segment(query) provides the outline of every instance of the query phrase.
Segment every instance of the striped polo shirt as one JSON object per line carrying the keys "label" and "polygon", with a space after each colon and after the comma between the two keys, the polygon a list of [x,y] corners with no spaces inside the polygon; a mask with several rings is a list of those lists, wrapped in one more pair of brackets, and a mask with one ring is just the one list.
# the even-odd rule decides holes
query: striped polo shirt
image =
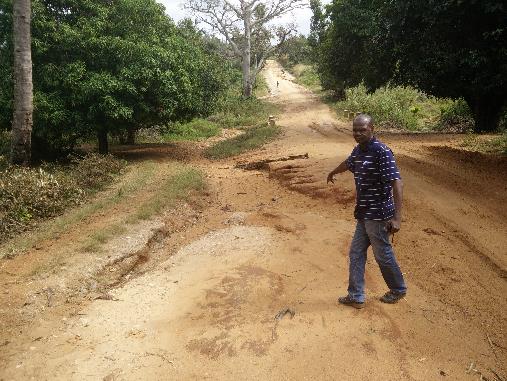
{"label": "striped polo shirt", "polygon": [[356,190],[356,204],[354,215],[356,219],[379,220],[387,220],[393,217],[395,209],[393,199],[391,182],[397,179],[401,179],[392,151],[384,144],[380,142],[373,136],[364,151],[358,144],[353,150],[351,154],[346,161],[347,167],[354,175]]}

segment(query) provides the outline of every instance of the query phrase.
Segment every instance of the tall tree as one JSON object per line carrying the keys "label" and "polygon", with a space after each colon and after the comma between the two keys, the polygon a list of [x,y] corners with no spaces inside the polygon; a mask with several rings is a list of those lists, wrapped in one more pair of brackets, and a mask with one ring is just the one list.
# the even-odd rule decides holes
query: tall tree
{"label": "tall tree", "polygon": [[30,30],[31,16],[31,0],[14,0],[13,5],[13,32],[14,54],[14,107],[12,129],[12,144],[11,163],[21,165],[29,165],[31,157],[31,136],[33,120],[33,95],[32,72],[31,45],[31,34]]}
{"label": "tall tree", "polygon": [[326,20],[322,21],[322,15],[316,14],[321,19],[320,26],[328,24],[324,32],[320,29],[317,67],[323,86],[327,89],[335,91],[337,95],[343,96],[346,88],[356,86],[363,81],[369,89],[373,90],[389,81],[393,75],[393,68],[391,50],[384,50],[384,38],[378,38],[380,27],[378,13],[380,8],[385,1],[381,0],[364,1],[360,0],[344,0],[334,2],[327,7]]}
{"label": "tall tree", "polygon": [[313,49],[319,44],[325,31],[326,23],[326,19],[321,0],[310,0],[310,8],[312,12],[312,16],[310,22],[310,32],[308,37],[308,41],[310,45]]}
{"label": "tall tree", "polygon": [[[295,9],[306,6],[306,0],[186,0],[186,8],[194,12],[198,19],[208,25],[223,36],[227,41],[236,55],[242,60],[243,92],[244,96],[251,96],[256,77],[267,57],[279,47],[294,32],[294,27],[272,29],[272,35],[276,35],[277,43],[263,49],[251,46],[256,41],[266,41],[265,37],[268,23]],[[257,52],[254,62],[252,62],[252,52],[253,48]]]}
{"label": "tall tree", "polygon": [[386,28],[380,31],[385,39],[386,49],[394,52],[397,60],[397,70],[395,79],[400,82],[413,84],[421,89],[437,96],[452,97],[463,97],[473,112],[476,132],[492,131],[497,129],[502,110],[507,104],[507,3],[503,0],[461,1],[451,0],[430,0],[426,1],[410,0],[395,0],[389,2],[379,15]]}

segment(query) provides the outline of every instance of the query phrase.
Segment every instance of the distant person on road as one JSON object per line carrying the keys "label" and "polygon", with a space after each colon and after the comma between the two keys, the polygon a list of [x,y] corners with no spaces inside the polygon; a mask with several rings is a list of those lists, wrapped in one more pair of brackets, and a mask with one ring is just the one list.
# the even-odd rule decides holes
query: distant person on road
{"label": "distant person on road", "polygon": [[276,82],[277,88],[279,87],[279,81]]}
{"label": "distant person on road", "polygon": [[383,277],[389,289],[380,299],[384,303],[396,303],[406,295],[407,290],[402,273],[396,259],[388,236],[399,231],[401,223],[402,195],[403,184],[392,151],[385,145],[376,139],[373,133],[374,129],[372,117],[366,114],[359,114],[353,121],[353,136],[358,144],[353,150],[349,157],[327,175],[327,182],[334,183],[334,175],[350,170],[354,175],[356,190],[356,204],[354,214],[357,221],[355,231],[349,253],[349,278],[348,295],[338,299],[339,303],[357,308],[363,308],[365,303],[364,278],[367,249],[371,244],[375,259],[379,266]]}

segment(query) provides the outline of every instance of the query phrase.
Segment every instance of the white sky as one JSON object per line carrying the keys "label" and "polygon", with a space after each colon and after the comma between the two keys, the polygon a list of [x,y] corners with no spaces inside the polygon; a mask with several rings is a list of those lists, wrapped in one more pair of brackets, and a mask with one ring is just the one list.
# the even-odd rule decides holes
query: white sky
{"label": "white sky", "polygon": [[[283,24],[294,22],[298,27],[298,31],[303,34],[308,35],[309,31],[310,24],[310,20],[312,13],[309,8],[300,9],[294,10],[292,15],[288,14],[279,19],[278,23]],[[182,9],[183,0],[156,0],[164,5],[166,9],[166,13],[176,22],[186,17],[191,17],[191,15],[186,13],[186,11]],[[331,0],[323,0],[322,3],[326,4],[331,2]]]}

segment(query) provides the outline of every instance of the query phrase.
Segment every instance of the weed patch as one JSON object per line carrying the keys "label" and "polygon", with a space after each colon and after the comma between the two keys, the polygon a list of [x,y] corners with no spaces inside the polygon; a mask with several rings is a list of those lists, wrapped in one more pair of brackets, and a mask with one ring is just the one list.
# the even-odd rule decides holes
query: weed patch
{"label": "weed patch", "polygon": [[93,191],[101,189],[106,185],[112,182],[115,175],[117,175],[126,167],[126,162],[122,160],[117,159],[111,155],[89,154],[82,158],[74,158],[72,162],[75,166],[71,167],[70,176],[74,177],[81,188],[86,191]]}
{"label": "weed patch", "polygon": [[468,134],[460,145],[464,148],[478,152],[487,153],[500,154],[507,155],[507,132],[502,133],[504,134],[498,135],[488,136],[473,134]]}
{"label": "weed patch", "polygon": [[127,228],[122,224],[114,224],[91,234],[88,238],[85,243],[82,247],[82,250],[86,252],[96,252],[100,251],[102,245],[108,242],[112,238],[125,232]]}
{"label": "weed patch", "polygon": [[218,143],[208,148],[205,152],[206,157],[214,159],[219,159],[237,155],[246,151],[258,148],[269,141],[275,138],[280,132],[279,127],[266,125],[254,127],[245,130],[244,134],[235,137]]}
{"label": "weed patch", "polygon": [[313,91],[314,92],[318,92],[322,91],[322,88],[319,76],[313,65],[298,64],[291,68],[291,71],[295,78],[295,82]]}
{"label": "weed patch", "polygon": [[273,115],[278,113],[278,107],[275,105],[253,97],[249,98],[244,98],[238,96],[230,97],[223,105],[220,112],[208,118],[224,128],[238,128],[255,126],[267,120],[269,115]]}
{"label": "weed patch", "polygon": [[450,100],[446,102],[442,102],[440,109],[441,114],[440,116],[438,128],[441,130],[456,132],[463,132],[472,131],[474,126],[474,119],[472,113],[467,104],[462,98],[454,101]]}
{"label": "weed patch", "polygon": [[9,241],[1,249],[0,254],[0,258],[6,255],[15,255],[20,252],[23,252],[34,246],[38,242],[44,240],[57,238],[61,233],[70,227],[86,219],[98,211],[104,211],[118,204],[142,189],[144,189],[149,181],[153,178],[156,164],[152,162],[145,162],[138,165],[133,165],[117,187],[83,205],[55,218],[38,225],[36,230],[23,234]]}
{"label": "weed patch", "polygon": [[59,166],[42,166],[38,168],[25,168],[10,166],[0,171],[0,243],[16,234],[30,229],[44,219],[51,218],[63,213],[66,209],[80,204],[87,196],[114,180],[114,175],[120,173],[126,163],[110,156],[100,157],[96,155],[89,155],[79,160],[75,159],[73,164],[67,167]]}
{"label": "weed patch", "polygon": [[345,92],[346,99],[337,103],[336,106],[339,114],[343,114],[343,110],[347,110],[357,112],[364,112],[372,115],[375,120],[376,125],[387,128],[403,129],[413,131],[429,129],[436,125],[440,114],[440,108],[438,103],[435,98],[429,97],[425,94],[413,88],[400,86],[392,87],[383,87],[378,89],[373,93],[368,93],[365,86],[362,84],[352,88],[346,89]]}
{"label": "weed patch", "polygon": [[185,199],[190,195],[192,191],[202,191],[205,187],[204,175],[199,171],[193,168],[184,167],[166,180],[158,191],[146,202],[140,205],[137,210],[127,221],[132,224],[138,220],[145,220],[156,214],[160,213],[164,209],[173,205],[176,201]]}
{"label": "weed patch", "polygon": [[219,134],[220,132],[220,128],[218,124],[212,121],[201,119],[195,119],[187,123],[181,123],[177,122],[169,125],[163,135],[164,141],[194,141],[206,139]]}
{"label": "weed patch", "polygon": [[263,75],[258,75],[256,79],[256,82],[254,88],[254,93],[256,97],[263,97],[269,95],[269,87]]}

